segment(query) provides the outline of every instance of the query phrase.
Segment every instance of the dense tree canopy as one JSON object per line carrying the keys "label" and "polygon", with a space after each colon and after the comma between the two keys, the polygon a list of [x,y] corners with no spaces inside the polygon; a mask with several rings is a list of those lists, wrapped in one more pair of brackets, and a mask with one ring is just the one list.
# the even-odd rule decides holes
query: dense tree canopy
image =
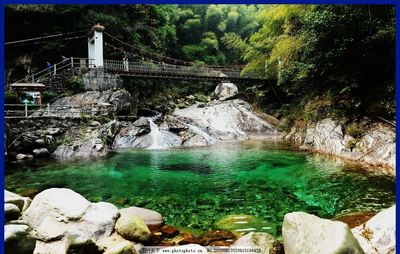
{"label": "dense tree canopy", "polygon": [[[279,107],[286,103],[305,105],[304,98],[321,95],[330,96],[334,104],[356,114],[394,117],[395,29],[395,6],[379,5],[212,5],[7,5],[6,10],[6,42],[46,35],[87,30],[98,21],[105,26],[108,33],[147,52],[182,60],[196,64],[223,65],[246,64],[244,73],[249,72],[275,80],[276,88],[273,95],[280,95]],[[62,56],[86,56],[86,39],[72,39],[70,40],[47,40],[40,43],[30,43],[6,46],[6,57],[7,79],[13,80],[26,74],[28,64],[32,68],[43,68],[46,61],[57,62]],[[271,104],[271,97],[263,98],[272,94],[270,85],[252,86],[243,89],[254,93],[261,108]],[[112,59],[121,59],[124,51],[134,51],[118,44],[116,48],[107,45],[105,55]],[[143,60],[139,55],[131,54],[130,59]]]}

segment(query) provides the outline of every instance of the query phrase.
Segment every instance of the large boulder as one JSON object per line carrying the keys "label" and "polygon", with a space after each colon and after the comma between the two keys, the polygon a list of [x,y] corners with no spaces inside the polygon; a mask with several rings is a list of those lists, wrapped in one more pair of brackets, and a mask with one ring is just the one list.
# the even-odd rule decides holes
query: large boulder
{"label": "large boulder", "polygon": [[216,88],[215,87],[214,96],[219,100],[225,100],[237,94],[238,93],[238,89],[236,85],[232,83],[227,82],[223,82],[219,84],[218,84]]}
{"label": "large boulder", "polygon": [[365,223],[357,227],[352,229],[353,234],[360,244],[366,254],[395,254],[396,244],[396,207],[395,205],[390,208],[384,210],[380,212]]}
{"label": "large boulder", "polygon": [[109,247],[104,253],[105,254],[137,254],[137,252],[132,242],[126,241],[122,241],[124,242],[120,242]]}
{"label": "large boulder", "polygon": [[144,220],[136,216],[126,216],[122,215],[117,221],[115,227],[116,232],[126,239],[132,241],[143,242],[147,241],[150,237],[151,233],[144,221]]}
{"label": "large boulder", "polygon": [[358,254],[363,254],[364,252],[353,235],[348,225],[341,222],[318,218],[319,217],[302,212],[293,212],[285,215],[282,230],[285,254],[296,254],[300,253],[317,254],[321,253],[328,254],[345,254],[349,253]]}
{"label": "large boulder", "polygon": [[[240,99],[233,100],[220,102],[221,101],[215,101],[204,105],[196,104],[183,109],[176,109],[171,116],[175,122],[179,122],[187,126],[188,130],[194,135],[199,135],[205,140],[207,144],[211,144],[221,140],[244,140],[254,136],[272,137],[276,137],[278,132],[274,125],[265,121],[256,115],[252,110],[250,104]],[[172,123],[172,118],[168,120]]]}
{"label": "large boulder", "polygon": [[63,242],[64,246],[68,243],[69,246],[74,246],[73,242],[82,243],[82,245],[89,244],[91,240],[96,241],[102,238],[110,236],[114,229],[115,222],[119,216],[118,208],[111,204],[102,202],[96,203],[91,203],[80,195],[72,190],[61,188],[53,188],[44,191],[36,195],[28,209],[23,213],[22,217],[36,232],[36,238],[41,242],[55,245],[58,242]]}
{"label": "large boulder", "polygon": [[32,201],[30,198],[24,197],[6,190],[4,190],[4,202],[7,204],[12,204],[16,205],[19,209],[19,210],[23,212],[28,208]]}
{"label": "large boulder", "polygon": [[161,228],[164,222],[161,214],[155,211],[149,209],[137,207],[131,206],[133,207],[123,208],[119,210],[121,217],[124,216],[136,216],[141,218],[150,229],[156,229]]}
{"label": "large boulder", "polygon": [[257,232],[251,232],[241,237],[237,240],[235,242],[232,246],[234,248],[250,248],[255,250],[255,252],[262,254],[283,254],[283,247],[281,243],[271,235],[267,233]]}
{"label": "large boulder", "polygon": [[33,235],[29,226],[25,225],[4,225],[4,246],[6,254],[32,254],[35,248],[36,240]]}

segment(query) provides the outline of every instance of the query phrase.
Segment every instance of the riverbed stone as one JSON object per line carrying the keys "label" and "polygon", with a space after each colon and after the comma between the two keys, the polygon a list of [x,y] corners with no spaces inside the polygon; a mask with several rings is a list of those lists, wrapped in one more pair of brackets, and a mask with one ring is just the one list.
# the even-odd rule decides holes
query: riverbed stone
{"label": "riverbed stone", "polygon": [[232,246],[234,248],[249,248],[260,251],[256,253],[265,254],[283,254],[283,246],[276,238],[271,235],[267,233],[261,232],[252,232],[243,236],[236,240]]}
{"label": "riverbed stone", "polygon": [[4,202],[16,205],[20,210],[21,211],[23,212],[28,208],[32,201],[30,198],[24,197],[6,190],[4,190]]}
{"label": "riverbed stone", "polygon": [[164,225],[160,230],[163,236],[171,238],[179,234],[180,233],[179,230],[174,227],[170,225]]}
{"label": "riverbed stone", "polygon": [[346,224],[341,222],[322,219],[314,215],[308,214],[304,212],[293,212],[285,215],[282,230],[285,254],[296,254],[300,253],[317,254],[321,253],[328,254],[342,254],[346,253],[363,254],[364,252],[350,230],[349,226]]}
{"label": "riverbed stone", "polygon": [[33,159],[33,156],[29,154],[17,154],[16,157],[16,159],[20,161],[25,160],[29,160]]}
{"label": "riverbed stone", "polygon": [[201,245],[205,246],[209,245],[213,245],[211,244],[216,241],[227,240],[234,240],[237,238],[236,237],[232,232],[225,230],[212,230],[205,233],[201,236],[199,237],[199,241]]}
{"label": "riverbed stone", "polygon": [[233,96],[238,93],[238,88],[235,84],[228,82],[223,82],[219,84],[218,84],[214,92],[215,97],[219,100],[224,100],[229,98]]}
{"label": "riverbed stone", "polygon": [[395,253],[396,237],[396,207],[395,205],[391,207],[380,212],[373,217],[365,223],[359,226],[352,229],[353,234],[360,244],[366,254],[390,254]]}
{"label": "riverbed stone", "polygon": [[21,212],[19,208],[14,204],[9,203],[5,203],[4,206],[4,212],[5,220],[8,221],[14,220],[19,218],[21,216]]}
{"label": "riverbed stone", "polygon": [[143,219],[149,229],[154,230],[161,228],[164,222],[163,223],[163,218],[161,214],[155,211],[149,209],[132,206],[131,207],[125,208],[120,209],[119,211],[121,215],[121,217],[124,216],[137,216]]}
{"label": "riverbed stone", "polygon": [[126,239],[132,241],[144,242],[148,240],[150,238],[151,234],[143,219],[137,216],[129,216],[121,215],[121,216],[117,221],[115,227],[116,232]]}
{"label": "riverbed stone", "polygon": [[37,148],[39,149],[35,149],[31,152],[33,153],[35,157],[46,158],[44,157],[49,157],[50,155],[50,154],[47,148]]}
{"label": "riverbed stone", "polygon": [[6,254],[32,254],[35,248],[36,240],[33,235],[29,226],[25,225],[4,225],[4,246]]}
{"label": "riverbed stone", "polygon": [[102,202],[98,203],[91,203],[77,193],[71,190],[63,188],[52,188],[44,191],[36,195],[28,209],[23,214],[22,218],[27,221],[32,228],[37,232],[37,239],[46,242],[51,241],[55,241],[72,236],[96,240],[100,238],[109,236],[112,232],[114,228],[115,222],[119,215],[118,209],[112,204]]}

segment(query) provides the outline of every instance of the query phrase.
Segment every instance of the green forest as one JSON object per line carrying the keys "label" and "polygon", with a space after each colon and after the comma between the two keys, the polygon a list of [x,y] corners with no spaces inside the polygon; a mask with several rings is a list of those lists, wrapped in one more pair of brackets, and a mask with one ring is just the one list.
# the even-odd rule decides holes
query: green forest
{"label": "green forest", "polygon": [[[252,73],[269,79],[265,84],[244,83],[239,85],[239,96],[251,102],[255,108],[281,118],[285,116],[290,124],[297,120],[314,121],[326,116],[359,119],[364,116],[371,118],[380,117],[392,121],[395,116],[395,7],[386,5],[212,5],[6,5],[5,42],[48,35],[89,30],[96,22],[104,25],[108,33],[115,35],[121,40],[138,47],[140,54],[136,54],[131,48],[117,48],[111,45],[105,47],[105,56],[109,59],[121,59],[125,51],[129,53],[130,61],[152,59],[167,61],[172,64],[229,66],[234,65],[244,65],[243,74]],[[6,46],[6,84],[25,76],[28,68],[40,70],[44,68],[46,61],[59,62],[62,56],[87,56],[86,39],[72,39],[66,40],[48,40],[41,43],[30,43]],[[124,80],[124,84],[134,84],[139,93],[151,95],[146,103],[153,106],[168,95],[184,96],[194,92],[206,94],[211,92],[215,84],[195,82]]]}

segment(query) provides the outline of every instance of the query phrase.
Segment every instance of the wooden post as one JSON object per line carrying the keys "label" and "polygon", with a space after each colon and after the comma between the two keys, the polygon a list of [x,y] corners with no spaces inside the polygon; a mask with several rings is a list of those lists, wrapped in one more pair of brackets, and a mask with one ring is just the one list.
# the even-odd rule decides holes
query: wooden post
{"label": "wooden post", "polygon": [[55,76],[56,75],[56,71],[57,69],[56,64],[54,64],[53,69],[53,75]]}

